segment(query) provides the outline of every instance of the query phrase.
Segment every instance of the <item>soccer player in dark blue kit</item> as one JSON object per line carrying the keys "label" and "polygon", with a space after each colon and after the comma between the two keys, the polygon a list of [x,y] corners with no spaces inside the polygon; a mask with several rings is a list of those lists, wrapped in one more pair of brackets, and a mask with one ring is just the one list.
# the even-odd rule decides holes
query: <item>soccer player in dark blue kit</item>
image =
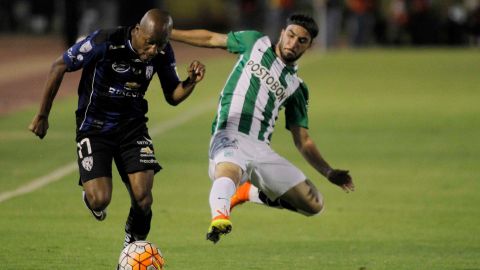
{"label": "soccer player in dark blue kit", "polygon": [[154,74],[158,74],[166,101],[174,107],[189,96],[197,83],[203,79],[205,71],[204,65],[197,61],[193,61],[188,68],[188,77],[182,81],[178,78],[173,50],[169,42],[169,38],[172,30],[172,17],[167,13],[156,8],[148,11],[137,25],[130,27],[121,27],[114,29],[96,31],[74,45],[53,63],[44,88],[44,93],[39,112],[34,117],[28,128],[40,138],[45,136],[49,126],[48,119],[52,104],[65,73],[83,69],[78,89],[78,108],[76,112],[78,163],[84,202],[95,218],[100,221],[106,218],[106,208],[110,203],[112,192],[112,161],[113,159],[131,198],[131,206],[125,228],[125,245],[137,240],[145,240],[149,232],[152,216],[151,208],[153,179],[161,167],[155,158],[153,145],[146,126],[148,105],[144,95]]}

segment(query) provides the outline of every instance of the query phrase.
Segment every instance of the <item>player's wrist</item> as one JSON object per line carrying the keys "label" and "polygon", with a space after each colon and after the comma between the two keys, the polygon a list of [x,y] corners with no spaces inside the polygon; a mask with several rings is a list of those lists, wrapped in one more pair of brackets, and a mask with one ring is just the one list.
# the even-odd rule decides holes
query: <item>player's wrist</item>
{"label": "player's wrist", "polygon": [[37,113],[37,117],[43,119],[47,119],[48,118],[48,114],[46,113]]}
{"label": "player's wrist", "polygon": [[330,179],[331,176],[333,171],[335,170],[332,168],[327,168],[325,172],[325,175],[327,179]]}
{"label": "player's wrist", "polygon": [[196,85],[196,84],[195,80],[190,78],[191,77],[187,77],[183,82],[182,80],[182,86],[185,88],[192,87]]}

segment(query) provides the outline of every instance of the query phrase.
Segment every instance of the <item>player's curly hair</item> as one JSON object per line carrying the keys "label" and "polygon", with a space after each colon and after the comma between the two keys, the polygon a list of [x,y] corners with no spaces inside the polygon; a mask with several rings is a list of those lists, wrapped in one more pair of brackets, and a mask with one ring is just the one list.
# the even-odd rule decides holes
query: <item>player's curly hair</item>
{"label": "player's curly hair", "polygon": [[314,19],[311,17],[307,15],[303,14],[292,14],[287,20],[287,26],[293,24],[301,26],[306,29],[309,33],[312,39],[312,40],[317,36],[319,31],[318,26]]}

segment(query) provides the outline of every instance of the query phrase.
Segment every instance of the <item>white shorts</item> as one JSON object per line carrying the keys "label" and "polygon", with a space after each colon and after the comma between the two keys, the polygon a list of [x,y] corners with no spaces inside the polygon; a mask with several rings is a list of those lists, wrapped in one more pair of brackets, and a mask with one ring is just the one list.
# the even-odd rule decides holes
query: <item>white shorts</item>
{"label": "white shorts", "polygon": [[245,134],[234,131],[222,130],[213,135],[210,143],[209,158],[209,176],[213,181],[216,164],[224,162],[231,162],[241,167],[243,171],[242,179],[242,183],[248,180],[254,185],[264,192],[270,199],[274,200],[298,184],[306,180],[306,176],[296,167],[287,160],[274,152],[268,144],[254,139]]}

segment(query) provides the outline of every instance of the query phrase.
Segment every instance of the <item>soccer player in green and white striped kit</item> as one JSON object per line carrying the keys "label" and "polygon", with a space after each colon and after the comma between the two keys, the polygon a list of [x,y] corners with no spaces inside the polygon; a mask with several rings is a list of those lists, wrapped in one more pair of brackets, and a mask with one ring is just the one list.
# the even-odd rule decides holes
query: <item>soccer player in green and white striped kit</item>
{"label": "soccer player in green and white striped kit", "polygon": [[347,170],[334,169],[325,161],[308,133],[308,87],[298,76],[296,62],[311,45],[318,32],[318,26],[310,16],[295,14],[288,18],[286,26],[281,32],[278,43],[273,44],[267,36],[257,31],[243,31],[224,34],[203,30],[172,30],[171,39],[196,46],[225,49],[239,57],[222,90],[215,119],[213,123],[209,155],[209,175],[213,182],[209,199],[212,217],[212,221],[207,233],[207,239],[215,243],[219,240],[221,235],[229,233],[232,229],[230,218],[230,211],[235,205],[248,201],[259,203],[274,207],[288,209],[309,216],[319,213],[323,207],[323,198],[309,179],[296,167],[287,160],[276,153],[269,145],[279,111],[285,107],[286,127],[292,134],[294,143],[305,159],[321,174],[347,192],[354,190],[354,185]]}

